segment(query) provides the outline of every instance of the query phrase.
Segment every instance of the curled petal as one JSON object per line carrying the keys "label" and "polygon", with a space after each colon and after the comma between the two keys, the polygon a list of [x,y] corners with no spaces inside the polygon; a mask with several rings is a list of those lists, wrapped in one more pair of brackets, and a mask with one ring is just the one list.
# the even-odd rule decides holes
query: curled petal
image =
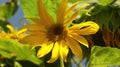
{"label": "curled petal", "polygon": [[89,21],[88,22],[84,22],[84,23],[77,24],[71,27],[70,30],[77,33],[81,35],[86,35],[95,34],[99,29],[98,23],[97,25],[95,22]]}
{"label": "curled petal", "polygon": [[48,42],[49,41],[45,38],[44,38],[38,42],[32,42],[31,46],[30,44],[30,49],[32,49],[38,46],[42,46],[43,44]]}
{"label": "curled petal", "polygon": [[27,29],[22,29],[17,32],[17,36],[18,36],[23,33],[27,31]]}
{"label": "curled petal", "polygon": [[13,26],[11,25],[7,25],[7,28],[9,28],[10,32],[13,33],[15,32],[15,30]]}
{"label": "curled petal", "polygon": [[53,47],[53,43],[48,42],[48,43],[43,44],[40,49],[39,49],[37,53],[37,57],[42,57],[49,53],[52,49]]}

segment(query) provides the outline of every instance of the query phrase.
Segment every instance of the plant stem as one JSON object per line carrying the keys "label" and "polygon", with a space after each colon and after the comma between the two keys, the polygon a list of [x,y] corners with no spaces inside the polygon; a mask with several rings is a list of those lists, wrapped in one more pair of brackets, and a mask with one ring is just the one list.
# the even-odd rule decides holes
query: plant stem
{"label": "plant stem", "polygon": [[62,58],[60,58],[60,67],[64,67],[64,62]]}

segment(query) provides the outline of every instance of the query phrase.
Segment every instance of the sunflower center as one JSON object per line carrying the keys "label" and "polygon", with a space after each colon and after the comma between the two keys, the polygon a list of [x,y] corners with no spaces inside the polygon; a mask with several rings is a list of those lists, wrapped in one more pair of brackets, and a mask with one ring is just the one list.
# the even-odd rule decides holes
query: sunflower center
{"label": "sunflower center", "polygon": [[58,41],[59,41],[63,39],[65,38],[63,37],[65,37],[67,32],[64,27],[63,24],[55,24],[51,26],[48,28],[47,34],[47,38],[51,41],[55,41],[53,42]]}

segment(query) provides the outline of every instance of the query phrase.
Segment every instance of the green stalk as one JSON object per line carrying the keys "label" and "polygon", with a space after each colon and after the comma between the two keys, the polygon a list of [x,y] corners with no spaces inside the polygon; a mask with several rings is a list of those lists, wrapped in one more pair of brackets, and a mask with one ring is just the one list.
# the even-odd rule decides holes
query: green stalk
{"label": "green stalk", "polygon": [[62,58],[60,56],[60,67],[64,67],[64,62]]}

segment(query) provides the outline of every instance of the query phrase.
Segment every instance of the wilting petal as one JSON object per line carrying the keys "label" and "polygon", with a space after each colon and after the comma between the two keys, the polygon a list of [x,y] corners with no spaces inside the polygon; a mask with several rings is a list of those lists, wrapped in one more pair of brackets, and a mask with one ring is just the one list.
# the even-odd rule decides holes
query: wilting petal
{"label": "wilting petal", "polygon": [[62,59],[66,62],[67,62],[67,58],[66,60],[69,50],[69,49],[66,43],[63,41],[62,43],[61,41],[60,48],[60,55]]}
{"label": "wilting petal", "polygon": [[89,47],[88,42],[84,37],[76,34],[71,34],[71,37],[82,44],[87,47]]}
{"label": "wilting petal", "polygon": [[57,41],[54,45],[52,52],[52,56],[50,60],[46,61],[49,63],[53,63],[54,62],[58,59],[59,56],[59,52],[60,48],[59,50],[60,46]]}
{"label": "wilting petal", "polygon": [[42,45],[40,49],[39,49],[37,53],[37,57],[42,57],[49,53],[52,49],[53,47],[53,43],[48,42],[50,43],[46,43]]}
{"label": "wilting petal", "polygon": [[97,25],[95,22],[89,21],[87,22],[86,22],[74,25],[69,29],[72,30],[72,31],[77,33],[81,35],[86,35],[95,34],[99,29],[98,23]]}
{"label": "wilting petal", "polygon": [[71,50],[73,54],[79,58],[81,61],[83,57],[81,46],[80,48],[80,46],[75,40],[70,37],[66,37],[68,38],[66,40],[67,44]]}
{"label": "wilting petal", "polygon": [[53,19],[52,18],[48,13],[46,10],[46,9],[43,3],[42,4],[42,0],[37,0],[38,12],[41,20],[48,25],[50,25],[54,23]]}
{"label": "wilting petal", "polygon": [[64,19],[65,15],[64,17],[65,13],[65,11],[68,1],[69,0],[62,0],[57,10],[57,15],[56,13],[57,17],[57,23],[63,23]]}

